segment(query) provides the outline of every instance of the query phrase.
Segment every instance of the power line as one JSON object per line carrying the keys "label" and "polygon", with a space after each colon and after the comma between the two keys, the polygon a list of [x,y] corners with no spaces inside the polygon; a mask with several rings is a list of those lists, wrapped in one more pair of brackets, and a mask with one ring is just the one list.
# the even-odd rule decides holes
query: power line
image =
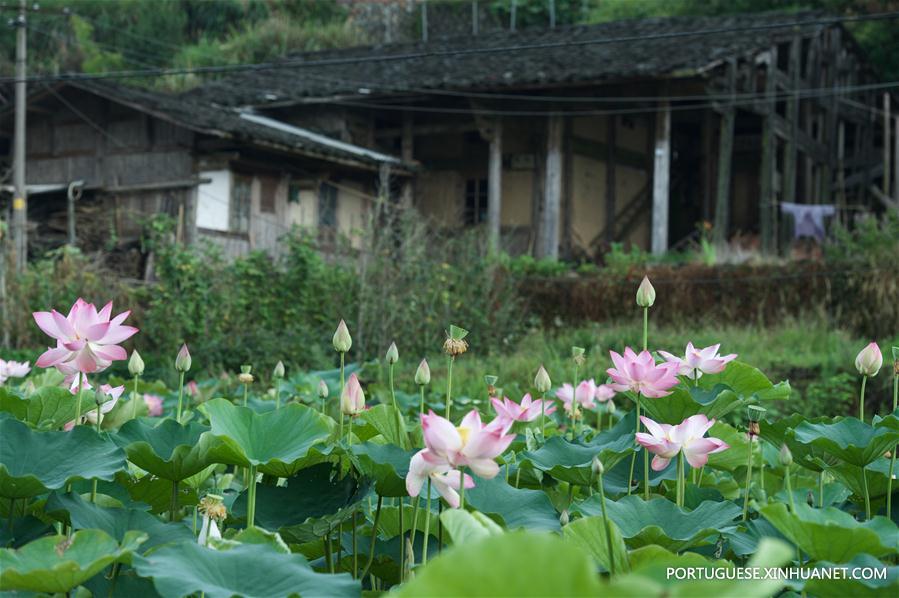
{"label": "power line", "polygon": [[[559,48],[603,45],[661,39],[672,39],[738,32],[747,32],[817,26],[831,26],[843,23],[899,19],[899,11],[805,20],[734,27],[722,27],[689,31],[678,31],[649,35],[628,36],[525,44],[514,44],[486,47],[464,48],[391,54],[381,54],[312,60],[300,59],[286,59],[281,61],[212,66],[119,71],[111,71],[100,73],[74,73],[55,75],[36,75],[27,77],[26,81],[56,81],[155,77],[192,74],[212,74],[343,65],[460,56],[469,56]],[[15,78],[0,78],[0,82],[13,82]]]}

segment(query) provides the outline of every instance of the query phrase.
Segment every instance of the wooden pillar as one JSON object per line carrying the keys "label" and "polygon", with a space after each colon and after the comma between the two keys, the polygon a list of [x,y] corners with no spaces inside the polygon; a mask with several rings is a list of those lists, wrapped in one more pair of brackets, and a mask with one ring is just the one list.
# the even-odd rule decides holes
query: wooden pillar
{"label": "wooden pillar", "polygon": [[540,257],[558,259],[559,243],[559,231],[562,185],[562,141],[564,124],[561,116],[553,115],[548,117],[547,128],[546,167],[544,193],[544,208],[542,217],[541,248]]}
{"label": "wooden pillar", "polygon": [[776,229],[775,210],[775,194],[774,181],[776,170],[776,137],[774,132],[775,102],[775,73],[777,62],[777,50],[775,46],[770,50],[765,79],[765,87],[764,114],[762,118],[762,140],[760,174],[760,189],[759,220],[761,247],[763,253],[773,253],[776,248],[775,233]]}
{"label": "wooden pillar", "polygon": [[801,39],[797,37],[791,41],[788,67],[789,93],[787,97],[787,110],[786,115],[789,134],[786,144],[784,158],[784,182],[783,195],[784,201],[796,202],[797,177],[797,140],[799,128],[799,98],[798,94],[800,87],[800,61]]}
{"label": "wooden pillar", "polygon": [[196,186],[189,189],[185,190],[184,194],[185,200],[185,210],[184,215],[185,219],[184,238],[185,244],[189,246],[195,244],[198,238],[197,225],[197,211],[199,188]]}
{"label": "wooden pillar", "polygon": [[500,248],[501,234],[502,179],[502,121],[498,116],[493,123],[489,144],[488,183],[488,221],[490,250],[494,252]]}
{"label": "wooden pillar", "polygon": [[651,250],[654,255],[664,254],[668,248],[670,163],[671,153],[670,135],[671,131],[671,114],[669,102],[665,101],[660,106],[657,112],[655,145],[654,152],[652,228]]}
{"label": "wooden pillar", "polygon": [[[401,145],[401,153],[402,159],[406,162],[411,162],[413,159],[414,138],[413,121],[411,113],[404,113],[402,122]],[[403,183],[402,192],[401,203],[404,208],[409,208],[413,206],[414,190],[414,181],[413,177],[407,177]]]}
{"label": "wooden pillar", "polygon": [[894,133],[893,138],[894,146],[893,151],[894,167],[893,169],[895,180],[893,191],[895,201],[899,204],[899,117],[896,117],[894,124]]}
{"label": "wooden pillar", "polygon": [[614,115],[608,115],[606,121],[606,153],[605,160],[606,164],[605,207],[606,222],[605,229],[606,233],[605,238],[605,242],[610,244],[615,241],[616,194],[616,154],[615,150],[617,142],[617,117]]}
{"label": "wooden pillar", "polygon": [[[715,243],[720,246],[727,242],[729,232],[730,212],[730,194],[735,121],[735,108],[732,101],[724,107],[721,115],[719,137],[714,233]],[[736,91],[736,64],[732,59],[727,66],[727,81],[728,91],[733,97]]]}
{"label": "wooden pillar", "polygon": [[892,177],[891,170],[890,150],[891,120],[890,92],[884,92],[883,97],[883,192],[887,197],[891,197],[891,181]]}

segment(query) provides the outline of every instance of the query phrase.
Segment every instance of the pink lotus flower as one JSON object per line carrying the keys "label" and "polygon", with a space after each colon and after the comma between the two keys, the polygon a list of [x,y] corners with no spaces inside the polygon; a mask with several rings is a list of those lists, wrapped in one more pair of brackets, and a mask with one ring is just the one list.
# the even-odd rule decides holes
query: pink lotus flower
{"label": "pink lotus flower", "polygon": [[658,351],[667,361],[677,366],[678,374],[693,379],[700,377],[704,374],[714,374],[722,372],[730,361],[736,359],[737,355],[733,353],[722,357],[718,354],[720,343],[701,349],[696,349],[690,341],[686,347],[685,356],[681,358],[665,351]]}
{"label": "pink lotus flower", "polygon": [[855,365],[860,375],[871,376],[875,376],[881,368],[883,363],[883,357],[878,345],[874,342],[871,342],[863,349],[858,353],[855,361]]}
{"label": "pink lotus flower", "polygon": [[199,388],[196,381],[191,381],[185,384],[185,388],[189,395],[193,396],[197,396],[199,393]]}
{"label": "pink lotus flower", "polygon": [[637,442],[655,455],[651,465],[654,471],[660,471],[667,467],[671,459],[675,457],[682,451],[690,467],[701,468],[707,463],[709,454],[720,452],[730,447],[725,442],[717,438],[703,438],[704,434],[714,425],[715,419],[710,420],[702,413],[685,419],[682,423],[675,426],[658,423],[646,417],[640,418],[649,433],[638,433],[634,436]]}
{"label": "pink lotus flower", "polygon": [[[427,449],[423,449],[414,455],[410,462],[410,467],[406,479],[406,489],[410,496],[419,496],[424,482],[429,479],[440,494],[452,508],[459,508],[460,502],[460,471],[453,469],[448,462]],[[475,486],[473,478],[466,474],[464,478],[465,488],[469,489]]]}
{"label": "pink lotus flower", "polygon": [[507,430],[514,422],[519,421],[530,422],[541,416],[541,413],[548,415],[556,410],[556,406],[551,404],[547,400],[545,407],[543,399],[533,400],[529,393],[522,398],[521,405],[504,397],[502,401],[496,398],[490,398],[496,412],[498,421],[502,421],[506,426]]}
{"label": "pink lotus flower", "polygon": [[596,391],[596,398],[599,402],[604,403],[609,401],[615,396],[616,392],[609,384],[605,384],[597,386]]}
{"label": "pink lotus flower", "polygon": [[580,382],[575,390],[569,383],[563,384],[561,388],[556,391],[556,395],[563,403],[564,411],[571,413],[572,398],[574,398],[580,406],[586,409],[592,409],[595,405],[597,386],[593,378]]}
{"label": "pink lotus flower", "polygon": [[497,419],[485,426],[481,422],[480,416],[477,410],[470,411],[463,419],[459,427],[455,427],[450,421],[429,410],[428,415],[421,416],[425,445],[435,457],[432,461],[439,459],[448,464],[454,470],[468,465],[477,476],[490,480],[499,473],[499,467],[494,459],[504,452],[514,438],[514,435],[506,435],[507,427],[503,420]]}
{"label": "pink lotus flower", "polygon": [[[107,384],[103,384],[100,388],[103,393],[112,399],[110,399],[100,405],[99,414],[100,421],[102,422],[103,416],[111,411],[117,403],[125,388],[124,386],[112,387]],[[98,414],[96,406],[93,406],[82,415],[82,419],[93,425],[97,425]],[[67,431],[74,428],[76,423],[73,419],[62,428]],[[85,380],[84,390],[88,390],[92,387]]]}
{"label": "pink lotus flower", "polygon": [[610,350],[611,359],[616,367],[606,370],[613,382],[607,386],[618,392],[624,392],[629,390],[649,398],[659,398],[670,394],[669,389],[678,384],[677,375],[677,365],[669,363],[655,364],[653,357],[648,351],[643,351],[638,355],[631,348],[627,347],[622,355]]}
{"label": "pink lotus flower", "polygon": [[33,317],[40,328],[58,342],[56,348],[50,348],[38,358],[36,365],[45,368],[63,365],[69,366],[78,372],[87,373],[100,371],[108,367],[112,361],[127,359],[127,352],[119,344],[138,332],[137,328],[121,325],[131,312],[124,311],[111,319],[112,302],[108,303],[98,312],[95,306],[79,298],[72,307],[68,315],[64,316],[55,310],[48,312],[34,312]]}
{"label": "pink lotus flower", "polygon": [[16,378],[25,377],[31,370],[29,363],[25,362],[7,361],[0,359],[0,384],[3,384],[9,378],[15,377]]}
{"label": "pink lotus flower", "polygon": [[365,410],[365,397],[360,383],[356,374],[352,373],[344,386],[340,401],[341,410],[343,414],[353,416],[357,415]]}
{"label": "pink lotus flower", "polygon": [[143,400],[148,410],[148,415],[151,417],[155,417],[162,416],[163,412],[163,400],[161,397],[151,394],[143,394]]}

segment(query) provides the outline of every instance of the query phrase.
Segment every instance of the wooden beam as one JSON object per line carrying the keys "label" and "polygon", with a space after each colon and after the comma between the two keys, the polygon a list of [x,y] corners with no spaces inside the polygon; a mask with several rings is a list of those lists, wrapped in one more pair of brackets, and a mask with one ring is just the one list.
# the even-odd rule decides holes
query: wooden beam
{"label": "wooden beam", "polygon": [[[730,217],[730,202],[731,172],[733,155],[735,120],[735,108],[732,104],[725,107],[721,117],[719,137],[714,232],[715,243],[719,246],[724,245],[728,240]],[[732,59],[727,66],[727,83],[729,91],[732,95],[736,93],[736,65]]]}
{"label": "wooden beam", "polygon": [[489,245],[491,252],[496,252],[500,247],[502,192],[502,120],[498,117],[493,124],[489,147],[488,178],[488,215]]}
{"label": "wooden beam", "polygon": [[607,149],[605,158],[606,166],[606,186],[605,211],[606,215],[605,240],[609,244],[615,240],[616,192],[616,171],[617,119],[616,115],[608,115],[606,119],[606,143]]}
{"label": "wooden beam", "polygon": [[546,168],[544,194],[544,205],[541,237],[542,245],[540,257],[557,259],[559,248],[559,229],[562,183],[562,155],[563,119],[558,115],[548,116],[547,129],[547,143]]}
{"label": "wooden beam", "polygon": [[654,152],[652,228],[651,250],[653,254],[660,255],[666,252],[668,247],[669,197],[671,148],[670,138],[671,130],[671,114],[669,102],[665,101],[660,104],[657,112],[655,145]]}
{"label": "wooden beam", "polygon": [[[576,135],[572,135],[572,153],[580,155],[595,160],[601,157],[606,156],[609,150],[608,144],[604,141],[598,141]],[[651,163],[648,167],[645,153],[619,146],[615,149],[616,157],[616,163],[620,166],[631,168],[649,173],[651,168]]]}

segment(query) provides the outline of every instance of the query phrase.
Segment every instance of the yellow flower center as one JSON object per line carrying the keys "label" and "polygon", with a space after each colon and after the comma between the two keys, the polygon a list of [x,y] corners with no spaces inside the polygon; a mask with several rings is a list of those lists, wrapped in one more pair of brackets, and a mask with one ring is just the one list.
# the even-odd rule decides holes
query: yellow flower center
{"label": "yellow flower center", "polygon": [[456,428],[462,440],[462,444],[464,447],[467,443],[471,432],[470,428],[461,426]]}

